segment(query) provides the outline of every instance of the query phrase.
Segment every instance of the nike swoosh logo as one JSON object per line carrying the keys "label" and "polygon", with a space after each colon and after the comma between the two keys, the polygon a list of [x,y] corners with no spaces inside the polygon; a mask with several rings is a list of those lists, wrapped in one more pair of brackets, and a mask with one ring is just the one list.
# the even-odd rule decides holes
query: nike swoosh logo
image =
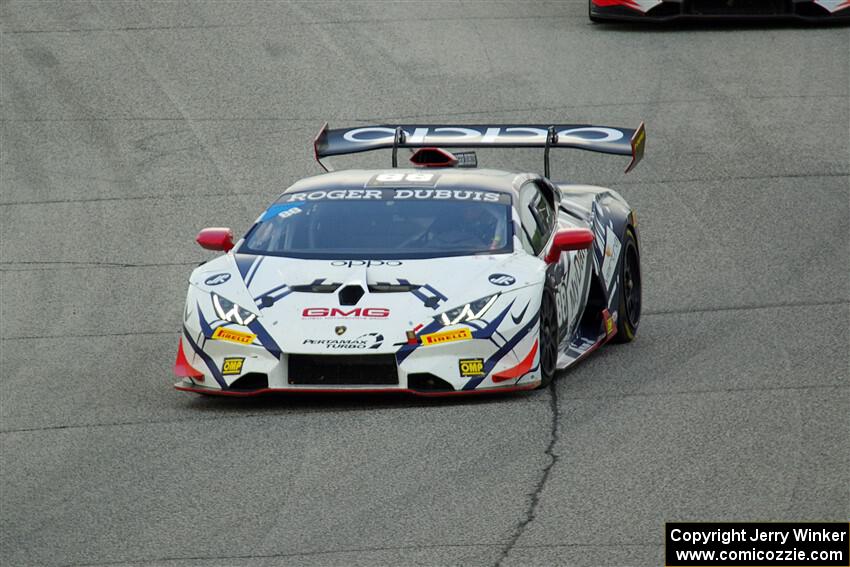
{"label": "nike swoosh logo", "polygon": [[519,324],[522,320],[523,319],[528,308],[529,304],[527,303],[525,307],[522,311],[518,317],[517,317],[512,314],[511,315],[512,321],[513,319],[514,324]]}

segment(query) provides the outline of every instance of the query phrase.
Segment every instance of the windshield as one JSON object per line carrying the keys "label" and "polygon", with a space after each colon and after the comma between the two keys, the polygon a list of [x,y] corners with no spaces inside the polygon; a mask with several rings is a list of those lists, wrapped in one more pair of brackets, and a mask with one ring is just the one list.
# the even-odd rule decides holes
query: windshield
{"label": "windshield", "polygon": [[286,194],[266,211],[248,233],[239,251],[243,253],[323,259],[403,259],[504,253],[513,251],[510,195],[486,191],[437,189],[342,189]]}

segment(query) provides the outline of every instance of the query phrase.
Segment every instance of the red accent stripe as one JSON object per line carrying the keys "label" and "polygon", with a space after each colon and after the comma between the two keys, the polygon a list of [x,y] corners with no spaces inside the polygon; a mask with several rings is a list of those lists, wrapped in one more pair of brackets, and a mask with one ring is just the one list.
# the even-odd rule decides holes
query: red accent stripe
{"label": "red accent stripe", "polygon": [[423,397],[444,397],[472,395],[501,394],[534,389],[539,386],[539,381],[534,383],[517,386],[471,390],[460,390],[448,392],[425,392],[408,389],[370,389],[360,388],[356,389],[304,388],[267,388],[244,392],[230,391],[198,386],[192,386],[181,383],[174,384],[175,389],[182,391],[222,396],[241,397],[249,397],[272,393],[279,394],[285,393],[290,394],[410,394]]}
{"label": "red accent stripe", "polygon": [[519,377],[529,372],[533,364],[534,358],[538,349],[538,340],[535,340],[531,350],[527,356],[516,366],[496,374],[492,378],[493,382],[497,383]]}
{"label": "red accent stripe", "polygon": [[200,381],[204,381],[204,375],[200,372],[191,366],[185,356],[182,344],[182,338],[179,339],[177,355],[173,370],[175,375],[179,377],[190,377]]}

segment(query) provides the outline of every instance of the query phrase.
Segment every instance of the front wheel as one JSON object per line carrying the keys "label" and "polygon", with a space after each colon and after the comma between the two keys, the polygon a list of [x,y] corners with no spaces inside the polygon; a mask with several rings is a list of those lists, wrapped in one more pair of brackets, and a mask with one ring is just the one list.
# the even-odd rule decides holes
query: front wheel
{"label": "front wheel", "polygon": [[618,313],[616,342],[623,343],[633,341],[639,324],[641,311],[642,289],[640,263],[640,257],[636,239],[632,228],[627,228],[623,246],[623,254],[619,274],[620,299]]}
{"label": "front wheel", "polygon": [[549,289],[543,291],[540,314],[539,346],[540,350],[539,358],[541,377],[540,389],[545,388],[552,382],[557,368],[558,348],[558,327],[555,297]]}

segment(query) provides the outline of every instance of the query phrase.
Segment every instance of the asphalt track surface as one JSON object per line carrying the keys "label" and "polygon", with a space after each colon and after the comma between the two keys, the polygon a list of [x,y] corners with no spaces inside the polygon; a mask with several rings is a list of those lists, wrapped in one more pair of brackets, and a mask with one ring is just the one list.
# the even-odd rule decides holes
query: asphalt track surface
{"label": "asphalt track surface", "polygon": [[[850,515],[850,312],[850,171],[850,29],[769,25],[644,28],[591,25],[584,2],[491,4],[67,3],[0,2],[2,130],[0,436],[0,564],[7,565],[661,565],[665,520],[847,520]],[[398,397],[211,399],[175,392],[171,374],[188,272],[210,256],[192,242],[200,227],[226,225],[243,232],[264,206],[296,179],[317,173],[309,143],[324,119],[336,126],[384,122],[583,122],[627,126],[648,123],[646,162],[626,177],[621,158],[555,152],[552,169],[563,179],[612,186],[637,206],[642,234],[645,315],[635,343],[605,348],[541,392],[473,400],[422,400]],[[525,169],[540,169],[540,155],[521,155]]]}

